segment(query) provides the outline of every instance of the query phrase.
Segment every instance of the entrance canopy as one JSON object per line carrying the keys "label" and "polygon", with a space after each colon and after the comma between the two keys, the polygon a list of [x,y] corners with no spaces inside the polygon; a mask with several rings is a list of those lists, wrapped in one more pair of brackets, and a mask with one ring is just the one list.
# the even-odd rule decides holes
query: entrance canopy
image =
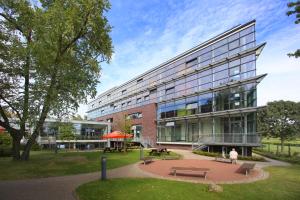
{"label": "entrance canopy", "polygon": [[123,133],[120,131],[116,131],[109,133],[101,137],[104,139],[113,139],[124,138],[122,139],[127,138],[131,138],[134,136],[131,134],[127,134]]}

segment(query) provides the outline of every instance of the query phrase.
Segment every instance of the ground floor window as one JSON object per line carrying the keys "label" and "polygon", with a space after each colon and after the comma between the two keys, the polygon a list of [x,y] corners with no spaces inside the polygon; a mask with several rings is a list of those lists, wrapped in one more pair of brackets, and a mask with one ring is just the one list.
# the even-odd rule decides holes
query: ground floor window
{"label": "ground floor window", "polygon": [[245,113],[243,114],[237,114],[231,115],[210,117],[195,119],[187,119],[174,121],[164,122],[159,122],[157,125],[157,140],[160,142],[198,142],[199,140],[205,143],[209,142],[216,143],[238,143],[236,144],[245,143],[259,143],[256,127],[256,113]]}

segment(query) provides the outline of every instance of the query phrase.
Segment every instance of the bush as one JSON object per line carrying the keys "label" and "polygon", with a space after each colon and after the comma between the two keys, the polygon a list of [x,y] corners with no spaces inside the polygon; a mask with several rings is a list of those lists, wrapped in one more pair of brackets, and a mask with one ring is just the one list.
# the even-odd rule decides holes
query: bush
{"label": "bush", "polygon": [[[253,156],[238,156],[238,160],[242,160],[255,161],[260,161],[264,162],[266,161],[263,157]],[[208,156],[213,157],[222,156],[222,154],[220,153],[212,152],[208,152],[196,150],[194,150],[193,153],[200,155]]]}
{"label": "bush", "polygon": [[0,157],[8,157],[12,155],[12,140],[11,136],[7,133],[3,132],[5,133],[0,133]]}
{"label": "bush", "polygon": [[8,157],[12,156],[12,148],[10,146],[6,146],[2,145],[0,148],[0,157]]}

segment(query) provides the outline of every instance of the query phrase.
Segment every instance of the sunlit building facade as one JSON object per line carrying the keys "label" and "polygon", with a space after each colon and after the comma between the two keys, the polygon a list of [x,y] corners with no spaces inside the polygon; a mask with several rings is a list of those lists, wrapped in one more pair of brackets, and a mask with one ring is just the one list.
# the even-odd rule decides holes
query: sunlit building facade
{"label": "sunlit building facade", "polygon": [[103,93],[88,104],[88,118],[97,121],[107,121],[112,122],[113,128],[118,129],[118,122],[124,118],[132,118],[132,130],[135,135],[135,139],[144,142],[148,142],[151,146],[160,145],[176,148],[202,148],[211,151],[228,151],[232,147],[236,147],[241,154],[250,155],[253,147],[260,145],[260,136],[257,130],[256,122],[257,102],[257,85],[267,74],[256,75],[256,61],[266,43],[256,45],[255,32],[255,20],[245,24],[237,26],[187,51],[175,57],[121,85]]}

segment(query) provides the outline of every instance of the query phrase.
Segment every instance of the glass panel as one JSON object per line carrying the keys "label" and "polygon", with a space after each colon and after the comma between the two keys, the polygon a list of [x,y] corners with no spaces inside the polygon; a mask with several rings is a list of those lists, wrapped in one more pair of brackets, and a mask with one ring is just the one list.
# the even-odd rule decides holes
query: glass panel
{"label": "glass panel", "polygon": [[187,134],[188,142],[197,142],[198,140],[199,135],[198,124],[198,120],[192,119],[193,120],[188,120],[187,123]]}
{"label": "glass panel", "polygon": [[199,112],[203,113],[212,112],[212,93],[207,93],[209,94],[204,94],[199,96]]}
{"label": "glass panel", "polygon": [[182,121],[176,121],[175,124],[175,137],[173,141],[177,141],[178,142],[182,141],[186,141],[186,124],[184,120]]}

